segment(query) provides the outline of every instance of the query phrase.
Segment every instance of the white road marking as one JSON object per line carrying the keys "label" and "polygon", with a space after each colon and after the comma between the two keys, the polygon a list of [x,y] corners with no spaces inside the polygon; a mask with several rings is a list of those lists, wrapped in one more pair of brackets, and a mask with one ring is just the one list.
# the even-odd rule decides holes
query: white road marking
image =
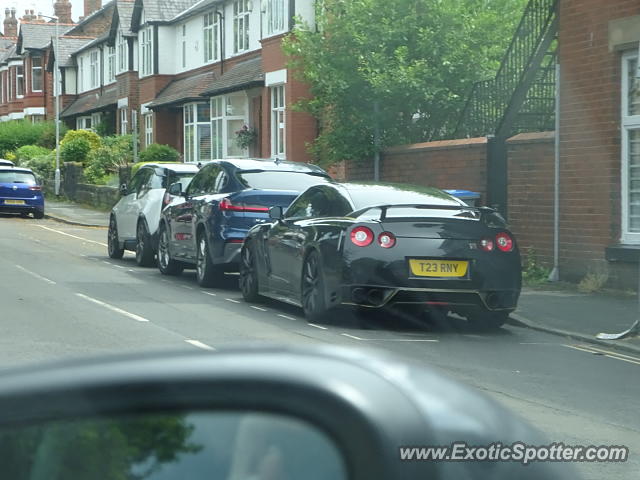
{"label": "white road marking", "polygon": [[40,275],[25,268],[21,266],[16,264],[15,267],[28,274],[38,279],[50,284],[54,285],[57,283],[56,282]]}
{"label": "white road marking", "polygon": [[226,300],[233,303],[237,303],[237,304],[241,303],[240,301],[233,299],[229,298],[225,298],[225,300]]}
{"label": "white road marking", "polygon": [[297,319],[293,317],[282,314],[277,314],[279,317],[294,321],[297,321]]}
{"label": "white road marking", "polygon": [[320,329],[325,330],[329,329],[326,327],[311,323],[308,323],[309,326]]}
{"label": "white road marking", "polygon": [[345,333],[341,333],[342,337],[343,336],[357,340],[363,340],[362,338],[352,335]]}
{"label": "white road marking", "polygon": [[186,340],[184,341],[198,348],[211,351],[216,349],[215,348],[201,342],[197,340]]}
{"label": "white road marking", "polygon": [[36,225],[37,227],[63,235],[70,237],[87,242],[97,244],[105,247],[109,247],[108,246],[107,244],[91,240],[81,237],[64,232],[54,229],[41,225]]}
{"label": "white road marking", "polygon": [[103,259],[102,263],[109,265],[113,265],[111,262],[105,261]]}
{"label": "white road marking", "polygon": [[600,349],[594,347],[583,345],[578,346],[576,345],[571,345],[563,344],[563,346],[584,352],[599,355],[618,360],[634,364],[640,365],[640,358]]}
{"label": "white road marking", "polygon": [[211,296],[217,296],[217,294],[211,292],[203,291],[201,289],[201,293]]}
{"label": "white road marking", "polygon": [[91,302],[101,306],[105,308],[140,322],[149,322],[149,320],[145,318],[127,311],[93,298],[80,293],[76,293],[77,296]]}
{"label": "white road marking", "polygon": [[430,342],[437,343],[440,341],[437,339],[386,339],[382,338],[384,339],[362,339],[360,340],[377,341],[399,342]]}
{"label": "white road marking", "polygon": [[194,290],[194,288],[190,286],[186,285],[182,285],[181,283],[180,287],[191,290]]}
{"label": "white road marking", "polygon": [[251,308],[261,311],[265,312],[269,311],[266,309],[258,306],[252,305],[250,305]]}

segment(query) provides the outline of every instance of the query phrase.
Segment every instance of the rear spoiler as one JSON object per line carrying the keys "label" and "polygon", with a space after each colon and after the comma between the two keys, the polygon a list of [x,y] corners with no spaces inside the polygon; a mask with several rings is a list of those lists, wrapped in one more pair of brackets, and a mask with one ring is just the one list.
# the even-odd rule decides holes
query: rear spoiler
{"label": "rear spoiler", "polygon": [[348,216],[357,217],[370,210],[375,209],[380,209],[380,214],[379,221],[384,221],[387,217],[387,210],[394,208],[413,208],[429,210],[442,210],[463,211],[467,211],[479,214],[480,218],[483,222],[488,223],[493,219],[497,219],[501,222],[506,225],[506,221],[498,211],[490,207],[482,206],[478,207],[466,205],[453,205],[423,204],[389,204],[373,205],[354,212]]}

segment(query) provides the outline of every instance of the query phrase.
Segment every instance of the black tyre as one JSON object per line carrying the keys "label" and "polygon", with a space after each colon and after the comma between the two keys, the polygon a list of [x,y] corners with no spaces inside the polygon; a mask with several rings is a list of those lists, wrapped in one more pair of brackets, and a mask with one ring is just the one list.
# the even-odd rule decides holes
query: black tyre
{"label": "black tyre", "polygon": [[509,315],[508,312],[495,312],[484,310],[471,313],[467,316],[467,319],[473,327],[480,330],[489,331],[498,330],[507,320]]}
{"label": "black tyre", "polygon": [[215,265],[212,261],[209,252],[209,245],[205,233],[201,232],[197,238],[196,267],[196,275],[198,284],[203,287],[213,287],[218,285],[223,281],[224,273],[220,266]]}
{"label": "black tyre", "polygon": [[248,302],[255,302],[261,299],[259,292],[258,275],[256,261],[256,253],[252,243],[245,243],[241,251],[240,265],[239,270],[239,284],[244,300]]}
{"label": "black tyre", "polygon": [[116,222],[115,217],[111,216],[108,231],[108,254],[110,258],[115,259],[121,259],[124,254],[124,248],[121,248],[120,246]]}
{"label": "black tyre", "polygon": [[303,266],[301,282],[301,302],[306,318],[311,321],[317,321],[325,319],[329,310],[326,304],[325,287],[323,274],[320,262],[320,257],[318,253],[313,251],[306,258]]}
{"label": "black tyre", "polygon": [[151,243],[151,239],[145,221],[141,220],[138,223],[136,231],[136,251],[135,249],[136,263],[142,267],[149,267],[154,265],[154,254]]}
{"label": "black tyre", "polygon": [[165,225],[161,223],[159,234],[159,242],[157,260],[157,264],[160,271],[163,275],[167,275],[176,276],[181,274],[184,268],[184,266],[182,262],[172,259],[169,250],[169,234]]}
{"label": "black tyre", "polygon": [[34,218],[37,219],[43,219],[45,215],[44,210],[34,210],[33,213]]}

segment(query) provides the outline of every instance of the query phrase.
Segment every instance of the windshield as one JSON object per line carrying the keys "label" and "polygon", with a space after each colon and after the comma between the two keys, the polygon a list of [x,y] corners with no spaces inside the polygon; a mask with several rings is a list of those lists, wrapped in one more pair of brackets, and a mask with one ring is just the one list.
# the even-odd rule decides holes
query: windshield
{"label": "windshield", "polygon": [[[415,391],[414,404],[426,406],[422,418],[404,419],[392,400],[365,394],[353,385],[336,384],[335,372],[308,369],[309,382],[324,374],[322,382],[367,409],[384,412],[389,423],[419,433],[383,435],[399,444],[385,452],[360,452],[358,438],[345,440],[336,431],[365,414],[344,408],[327,431],[345,444],[340,449],[372,460],[396,459],[405,446],[399,466],[435,466],[433,477],[492,478],[518,461],[474,458],[474,462],[420,460],[439,438],[489,449],[474,433],[486,428],[514,433],[495,439],[495,450],[522,441],[537,465],[571,467],[587,480],[640,480],[640,0],[28,0],[9,0],[0,37],[0,156],[16,166],[0,166],[0,369],[34,367],[61,360],[84,363],[91,357],[156,354],[163,358],[171,350],[215,355],[234,344],[294,346],[306,352],[336,346],[355,356],[366,350],[448,376],[469,388],[456,393],[404,379]],[[467,391],[481,393],[541,432],[543,440],[524,439],[524,433],[478,400],[469,405]],[[290,476],[260,475],[255,470],[233,480],[293,480]],[[273,408],[289,409],[289,390],[283,382]],[[309,412],[324,411],[319,394],[305,405]],[[628,459],[612,460],[612,446],[628,448]],[[441,414],[442,405],[458,410],[461,416]],[[566,448],[576,458],[554,460]],[[0,410],[0,428],[12,412]],[[282,367],[283,379],[296,364]],[[511,470],[513,480],[527,477]],[[125,403],[134,393],[122,391]]]}
{"label": "windshield", "polygon": [[36,181],[35,177],[32,173],[16,171],[0,171],[0,183],[18,183],[30,185],[35,185]]}

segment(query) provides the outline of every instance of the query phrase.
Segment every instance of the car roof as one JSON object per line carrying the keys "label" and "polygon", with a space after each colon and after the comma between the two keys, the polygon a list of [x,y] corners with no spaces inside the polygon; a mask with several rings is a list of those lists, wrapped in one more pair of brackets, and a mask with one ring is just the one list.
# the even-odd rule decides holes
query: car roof
{"label": "car roof", "polygon": [[30,173],[34,174],[34,173],[31,169],[22,167],[15,167],[0,165],[0,172],[4,171],[19,172],[26,173]]}
{"label": "car roof", "polygon": [[149,163],[142,166],[141,168],[149,167],[154,168],[162,168],[170,170],[176,172],[197,172],[198,168],[196,164],[186,163]]}
{"label": "car roof", "polygon": [[280,160],[268,159],[240,158],[226,158],[228,159],[216,160],[215,162],[229,166],[239,171],[254,170],[277,171],[298,172],[303,173],[307,172],[320,173],[328,175],[323,169],[315,165],[306,163]]}

